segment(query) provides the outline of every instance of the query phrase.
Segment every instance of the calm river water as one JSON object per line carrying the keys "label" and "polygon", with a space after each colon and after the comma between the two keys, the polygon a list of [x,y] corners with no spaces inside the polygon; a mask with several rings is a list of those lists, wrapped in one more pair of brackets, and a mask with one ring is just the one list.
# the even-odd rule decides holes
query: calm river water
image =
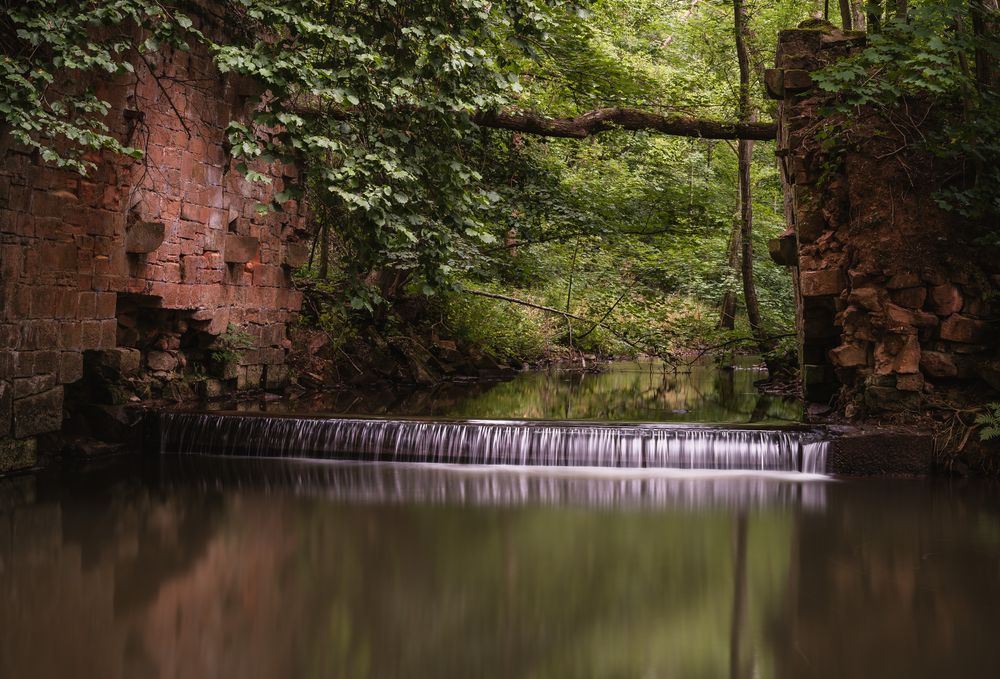
{"label": "calm river water", "polygon": [[[898,480],[792,480],[791,476],[575,470],[537,472],[483,468],[149,455],[83,469],[0,479],[0,677],[7,679],[281,678],[451,678],[990,677],[1000,676],[1000,493],[987,483]],[[787,416],[780,401],[758,409],[754,396],[735,408],[701,390],[675,400],[643,376],[638,387],[618,385],[563,416],[639,418],[652,411],[718,412],[735,421]],[[543,403],[558,403],[507,382],[488,413],[456,399],[447,412],[484,416],[552,414]],[[554,378],[537,380],[555,395],[581,389]]]}

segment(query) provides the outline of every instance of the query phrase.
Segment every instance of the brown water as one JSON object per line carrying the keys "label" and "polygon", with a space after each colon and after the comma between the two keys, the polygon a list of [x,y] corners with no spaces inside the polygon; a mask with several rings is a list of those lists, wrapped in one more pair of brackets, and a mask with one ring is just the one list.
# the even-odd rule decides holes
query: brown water
{"label": "brown water", "polygon": [[1000,496],[993,485],[915,481],[792,481],[762,476],[573,472],[558,474],[395,465],[156,456],[90,471],[0,479],[0,677],[7,679],[279,678],[300,677],[394,678],[733,677],[1000,677]]}

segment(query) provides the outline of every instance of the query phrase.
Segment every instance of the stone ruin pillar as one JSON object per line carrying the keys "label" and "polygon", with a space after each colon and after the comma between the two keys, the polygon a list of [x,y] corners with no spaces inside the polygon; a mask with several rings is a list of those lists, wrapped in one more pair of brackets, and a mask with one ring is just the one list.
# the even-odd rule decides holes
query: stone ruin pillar
{"label": "stone ruin pillar", "polygon": [[[810,73],[865,48],[865,33],[844,32],[820,20],[780,33],[775,68],[766,72],[768,95],[779,100],[777,152],[786,196],[787,231],[769,245],[773,260],[792,269],[797,297],[797,318],[803,386],[807,401],[837,404],[848,416],[918,410],[942,391],[983,400],[1000,398],[1000,368],[996,348],[998,307],[990,295],[1000,283],[1000,258],[976,244],[970,225],[953,213],[941,209],[934,198],[949,172],[935,163],[927,151],[906,139],[885,115],[868,107],[857,107],[851,117],[833,113],[828,108],[832,95],[816,88]],[[909,101],[906,113],[921,106],[920,101]]]}

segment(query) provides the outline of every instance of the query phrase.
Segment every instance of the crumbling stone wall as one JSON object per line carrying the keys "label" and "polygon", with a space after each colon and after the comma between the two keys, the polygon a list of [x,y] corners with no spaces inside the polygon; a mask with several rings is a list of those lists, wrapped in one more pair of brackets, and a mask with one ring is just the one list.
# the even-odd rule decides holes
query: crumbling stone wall
{"label": "crumbling stone wall", "polygon": [[[792,268],[796,279],[803,380],[807,399],[828,402],[836,396],[848,415],[918,408],[942,389],[989,393],[990,385],[1000,387],[995,363],[997,307],[989,302],[993,287],[1000,285],[1000,258],[976,245],[968,223],[939,207],[934,195],[951,169],[940,165],[899,127],[874,110],[859,107],[851,118],[828,114],[824,108],[830,96],[814,88],[810,73],[863,47],[865,34],[841,32],[829,25],[781,32],[776,67],[765,75],[770,96],[780,99],[778,151],[787,197],[789,230],[770,246],[773,259]],[[918,122],[925,113],[915,101],[898,113]]]}
{"label": "crumbling stone wall", "polygon": [[[123,374],[126,390],[96,396],[110,405],[125,400],[186,396],[196,387],[210,395],[229,389],[280,386],[287,380],[285,324],[301,304],[300,294],[292,289],[289,271],[304,262],[305,206],[287,203],[283,212],[260,215],[255,208],[297,175],[294,167],[277,164],[255,168],[271,177],[271,184],[245,182],[227,152],[225,129],[230,120],[247,118],[254,89],[245,81],[218,73],[205,50],[165,53],[149,68],[137,63],[135,77],[94,81],[98,94],[112,103],[108,124],[123,139],[147,152],[142,162],[106,156],[91,157],[99,166],[87,177],[48,166],[3,136],[0,141],[0,469],[34,464],[37,436],[60,430],[64,413],[64,386],[81,381],[87,364],[97,372]],[[224,352],[226,365],[212,365],[220,338],[238,335],[242,339],[241,350]],[[225,30],[221,17],[212,15],[212,3],[203,3],[200,29],[217,34]]]}

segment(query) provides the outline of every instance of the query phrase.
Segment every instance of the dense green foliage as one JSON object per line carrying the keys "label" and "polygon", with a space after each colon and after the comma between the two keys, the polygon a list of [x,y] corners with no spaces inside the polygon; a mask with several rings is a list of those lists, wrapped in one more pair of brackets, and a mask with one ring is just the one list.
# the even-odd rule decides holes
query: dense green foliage
{"label": "dense green foliage", "polygon": [[[664,352],[714,341],[718,304],[725,291],[739,288],[726,254],[737,209],[734,154],[728,142],[668,138],[650,133],[610,132],[585,141],[551,140],[480,128],[472,121],[476,111],[516,108],[570,116],[599,106],[624,105],[704,117],[733,118],[738,103],[731,2],[644,1],[568,3],[550,0],[380,2],[364,0],[227,0],[221,9],[227,17],[227,35],[199,31],[201,10],[195,1],[111,0],[65,3],[53,0],[8,0],[3,22],[2,68],[7,87],[0,95],[0,115],[18,142],[37,148],[44,160],[87,172],[95,150],[142,155],[112,134],[102,121],[109,105],[82,87],[82,73],[98,71],[122,76],[155,63],[147,57],[161,48],[210,52],[221,72],[248,76],[263,90],[251,120],[231,122],[227,136],[240,171],[253,181],[267,181],[257,162],[298,162],[308,170],[301,184],[286,186],[263,211],[306,196],[329,239],[337,292],[356,309],[373,310],[401,294],[437,294],[457,327],[496,345],[497,355],[535,355],[539,346],[562,344],[603,353]],[[768,262],[765,243],[782,229],[782,207],[770,144],[758,144],[754,175],[757,269],[765,323],[777,335],[791,324],[791,292],[787,274]],[[761,0],[751,5],[751,55],[756,71],[771,60],[775,32],[804,18],[814,3],[797,0]],[[494,300],[465,300],[461,287],[488,289],[587,318],[577,322]],[[320,315],[332,322],[350,324],[350,312],[331,310]],[[766,118],[769,105],[754,87],[754,107]],[[475,314],[492,318],[497,331],[490,335]]]}

